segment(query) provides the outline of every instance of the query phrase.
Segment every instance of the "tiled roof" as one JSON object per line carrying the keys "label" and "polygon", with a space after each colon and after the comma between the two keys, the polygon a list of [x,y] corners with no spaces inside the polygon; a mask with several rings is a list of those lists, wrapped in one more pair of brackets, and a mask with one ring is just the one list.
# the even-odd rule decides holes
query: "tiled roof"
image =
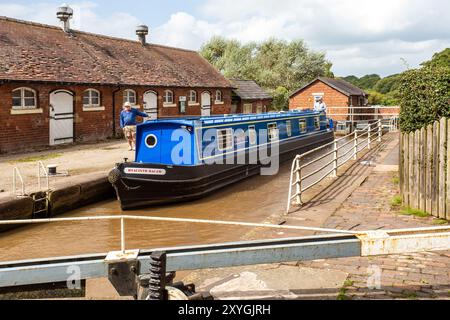
{"label": "tiled roof", "polygon": [[341,79],[336,79],[324,77],[318,77],[318,78],[309,83],[291,94],[291,97],[308,87],[317,81],[320,81],[326,84],[344,94],[347,96],[351,96],[356,95],[358,96],[363,95],[367,95],[367,93],[352,84]]}
{"label": "tiled roof", "polygon": [[241,99],[246,100],[255,100],[268,99],[272,99],[272,96],[265,92],[255,81],[249,80],[231,79],[230,81],[236,89],[233,90]]}
{"label": "tiled roof", "polygon": [[151,44],[142,47],[141,42],[98,35],[76,31],[66,34],[61,28],[2,17],[0,17],[0,80],[35,81],[100,84],[117,84],[153,86],[227,88],[232,87],[229,81],[202,57],[197,52]]}

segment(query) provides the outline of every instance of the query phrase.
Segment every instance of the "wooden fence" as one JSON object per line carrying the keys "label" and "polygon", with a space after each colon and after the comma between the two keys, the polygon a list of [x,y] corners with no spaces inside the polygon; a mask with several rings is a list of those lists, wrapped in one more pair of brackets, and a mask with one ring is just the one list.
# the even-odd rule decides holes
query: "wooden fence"
{"label": "wooden fence", "polygon": [[409,207],[427,212],[438,218],[450,220],[450,119],[443,118],[429,126],[408,134],[401,134],[400,145],[400,186],[404,205]]}

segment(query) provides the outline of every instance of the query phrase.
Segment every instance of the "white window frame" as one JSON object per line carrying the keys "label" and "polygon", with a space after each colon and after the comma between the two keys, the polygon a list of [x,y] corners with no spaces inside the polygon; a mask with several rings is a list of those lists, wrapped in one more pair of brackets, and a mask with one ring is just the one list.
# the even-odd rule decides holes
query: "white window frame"
{"label": "white window frame", "polygon": [[[101,94],[99,90],[93,89],[88,89],[83,92],[83,107],[100,107],[101,103]],[[92,103],[92,92],[94,92],[98,94],[98,103],[96,104]],[[88,95],[89,103],[87,104],[84,103],[85,94],[88,93]]]}
{"label": "white window frame", "polygon": [[[36,90],[33,89],[28,87],[21,87],[13,90],[12,91],[11,101],[12,105],[12,110],[32,110],[37,109],[37,94]],[[29,98],[25,98],[25,92],[28,91],[33,92],[34,104],[33,106],[26,106],[25,101],[25,99],[31,99]],[[14,101],[13,95],[14,93],[20,91],[21,101],[21,105],[19,106],[14,106],[13,99]]]}
{"label": "white window frame", "polygon": [[[308,130],[307,121],[306,119],[299,119],[299,132],[300,134],[307,133]],[[302,127],[301,123],[305,124],[304,125],[304,127],[302,131]]]}
{"label": "white window frame", "polygon": [[[242,113],[244,114],[253,114],[253,104],[249,103],[245,103],[244,102],[243,107]],[[247,107],[250,106],[250,112],[248,112],[250,113],[246,112],[246,107]]]}
{"label": "white window frame", "polygon": [[257,108],[256,113],[258,114],[262,114],[263,112],[263,106],[262,105],[258,105]]}
{"label": "white window frame", "polygon": [[221,90],[216,90],[215,99],[215,103],[218,104],[222,104],[223,102],[223,94]]}
{"label": "white window frame", "polygon": [[252,145],[256,145],[257,143],[257,134],[255,125],[252,125],[248,127],[249,144]]}
{"label": "white window frame", "polygon": [[[231,128],[227,128],[225,129],[217,129],[216,138],[217,136],[217,149],[220,151],[228,151],[234,149],[234,136],[233,131]],[[223,138],[227,139],[226,140],[226,147],[224,148],[222,148],[221,143],[222,140],[223,142]],[[225,137],[224,138],[222,133],[224,131],[226,131],[226,133]],[[222,139],[220,138],[221,136],[222,138]]]}
{"label": "white window frame", "polygon": [[[269,141],[275,141],[279,140],[279,137],[278,124],[275,122],[271,123],[269,123],[267,124],[268,134]],[[274,125],[275,127],[275,135],[273,135],[274,130],[273,127]]]}
{"label": "white window frame", "polygon": [[[123,93],[123,103],[129,102],[131,105],[136,106],[137,104],[137,96],[136,91],[135,91],[131,89],[125,89]],[[130,101],[130,93],[132,93],[135,101],[133,102]]]}
{"label": "white window frame", "polygon": [[[188,101],[190,105],[197,104],[198,102],[198,95],[196,91],[194,90],[190,90],[189,93],[189,101]],[[195,97],[195,99],[191,99],[194,97]]]}
{"label": "white window frame", "polygon": [[[171,106],[175,105],[175,99],[174,92],[171,90],[166,90],[164,91],[163,104],[165,106]],[[167,98],[169,97],[168,93],[170,93],[171,101],[168,101]]]}
{"label": "white window frame", "polygon": [[287,120],[289,121],[286,121],[286,128],[287,136],[290,137],[292,136],[292,124],[291,120]]}

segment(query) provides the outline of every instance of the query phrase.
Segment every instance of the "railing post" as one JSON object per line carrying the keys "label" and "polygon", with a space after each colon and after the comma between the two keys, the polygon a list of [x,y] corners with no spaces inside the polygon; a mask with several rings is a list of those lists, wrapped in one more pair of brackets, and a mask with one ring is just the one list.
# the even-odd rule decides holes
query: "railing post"
{"label": "railing post", "polygon": [[125,222],[123,216],[121,219],[121,249],[122,253],[125,253]]}
{"label": "railing post", "polygon": [[338,161],[338,153],[337,140],[335,140],[334,143],[333,164],[333,172],[332,176],[335,177],[337,177]]}
{"label": "railing post", "polygon": [[13,168],[13,189],[14,195],[17,195],[16,188],[16,168]]}
{"label": "railing post", "polygon": [[296,201],[297,205],[301,206],[302,204],[302,200],[301,195],[302,191],[301,180],[302,177],[301,172],[300,160],[298,157],[296,160]]}
{"label": "railing post", "polygon": [[354,147],[354,153],[353,160],[355,160],[356,162],[357,158],[358,150],[357,151],[358,145],[358,134],[357,130],[355,130],[354,135],[354,144],[353,149]]}
{"label": "railing post", "polygon": [[368,150],[371,150],[371,139],[372,131],[371,126],[369,123],[368,130]]}
{"label": "railing post", "polygon": [[378,142],[381,142],[382,140],[382,125],[381,120],[378,120]]}

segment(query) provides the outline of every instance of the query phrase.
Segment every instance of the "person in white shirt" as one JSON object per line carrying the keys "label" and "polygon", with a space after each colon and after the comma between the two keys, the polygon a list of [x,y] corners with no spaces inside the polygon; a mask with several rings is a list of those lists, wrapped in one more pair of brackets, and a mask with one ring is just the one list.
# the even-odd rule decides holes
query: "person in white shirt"
{"label": "person in white shirt", "polygon": [[314,107],[314,111],[323,112],[327,113],[327,107],[325,103],[324,102],[322,97],[317,97],[315,101]]}

